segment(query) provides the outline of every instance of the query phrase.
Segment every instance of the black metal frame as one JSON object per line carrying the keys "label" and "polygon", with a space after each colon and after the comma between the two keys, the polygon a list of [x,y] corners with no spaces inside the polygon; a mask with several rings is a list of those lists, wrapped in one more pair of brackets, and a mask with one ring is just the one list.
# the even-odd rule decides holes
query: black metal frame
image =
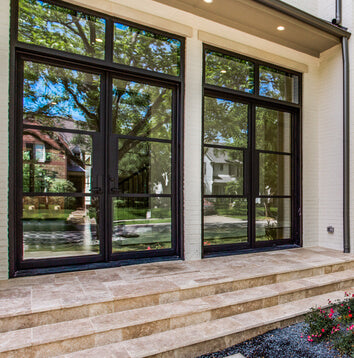
{"label": "black metal frame", "polygon": [[[227,149],[228,145],[220,145],[204,144],[204,97],[211,97],[229,100],[249,105],[248,116],[248,148],[229,147],[231,149],[243,151],[245,160],[244,167],[244,195],[204,195],[203,150],[201,159],[202,165],[201,180],[202,200],[201,206],[202,236],[201,245],[203,257],[208,256],[223,255],[228,252],[237,252],[241,250],[247,251],[281,245],[285,247],[291,245],[302,246],[302,220],[301,216],[302,198],[302,145],[301,140],[302,134],[301,117],[302,99],[302,74],[273,64],[254,59],[212,46],[203,44],[203,115],[201,139],[203,144],[203,148],[214,147],[221,147]],[[215,245],[209,246],[204,245],[204,215],[203,200],[208,197],[243,198],[248,198],[248,243]],[[218,86],[207,84],[205,80],[205,59],[207,50],[209,50],[251,62],[254,66],[254,90],[252,94]],[[291,238],[278,240],[256,242],[255,223],[255,197],[260,198],[291,198]],[[292,138],[291,153],[256,150],[255,141],[255,122],[257,106],[291,113],[291,134]],[[258,161],[259,153],[266,153],[286,155],[291,156],[291,194],[286,196],[282,195],[269,196],[258,195]],[[299,91],[298,95],[299,103],[294,103],[270,98],[259,95],[259,66],[266,66],[286,73],[298,76],[299,82]]]}
{"label": "black metal frame", "polygon": [[[46,2],[106,19],[105,59],[101,60],[80,55],[24,43],[17,41],[18,27],[18,0],[11,1],[10,72],[10,120],[9,153],[9,245],[10,277],[25,275],[112,266],[135,263],[141,261],[161,259],[174,259],[183,258],[183,161],[183,123],[185,52],[185,41],[183,37],[144,26],[128,21],[57,0],[45,0]],[[105,232],[105,246],[102,241],[100,255],[63,257],[46,259],[22,260],[22,237],[21,222],[22,179],[16,174],[22,163],[21,157],[22,149],[22,91],[23,69],[22,65],[24,58],[50,65],[59,65],[69,68],[101,74],[101,134],[106,137],[101,141],[104,154],[103,169],[105,174],[104,191],[101,195],[100,204],[104,216],[110,218],[104,220],[104,227],[99,228]],[[172,173],[173,187],[170,197],[174,197],[172,209],[172,249],[146,251],[111,255],[110,228],[111,211],[108,191],[109,149],[109,131],[107,127],[111,117],[111,85],[113,77],[171,88],[174,94],[173,99],[173,126],[171,142],[172,148]],[[113,62],[113,39],[114,21],[130,26],[179,40],[181,44],[180,71],[179,77],[119,64]],[[65,129],[48,127],[32,126],[37,129],[46,129],[65,133]],[[72,130],[68,130],[93,136],[95,132]],[[65,196],[100,196],[88,194],[71,194],[66,193]],[[61,193],[48,193],[48,196],[61,196]],[[138,197],[142,195],[135,194],[130,196]]]}

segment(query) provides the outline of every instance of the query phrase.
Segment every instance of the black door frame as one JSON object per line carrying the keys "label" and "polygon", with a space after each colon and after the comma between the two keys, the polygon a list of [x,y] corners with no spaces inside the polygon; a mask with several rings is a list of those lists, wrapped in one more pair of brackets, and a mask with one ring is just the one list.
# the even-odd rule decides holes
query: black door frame
{"label": "black door frame", "polygon": [[[203,149],[201,159],[201,186],[202,194],[201,211],[202,233],[201,247],[203,257],[212,256],[229,252],[240,253],[244,250],[254,250],[277,246],[276,247],[293,245],[302,246],[302,218],[301,214],[302,200],[302,120],[301,112],[302,104],[302,74],[270,63],[254,59],[212,46],[203,44],[203,107],[201,140],[204,148],[209,147],[218,147],[218,145],[204,144],[204,97],[211,97],[218,98],[248,105],[248,147],[243,151],[246,153],[244,167],[244,195],[240,196],[219,195],[216,197],[246,197],[248,201],[248,243],[214,245],[208,246],[204,245],[204,198],[216,196],[210,195],[205,197],[204,192]],[[255,147],[255,130],[256,110],[257,106],[290,113],[291,117],[291,200],[291,238],[278,240],[256,242],[255,223],[255,198],[261,196],[257,195],[258,190],[258,179],[254,180],[258,174],[257,151]],[[255,91],[251,94],[209,84],[205,80],[205,57],[208,50],[249,61],[255,65],[254,82]],[[298,87],[299,104],[270,98],[259,95],[259,65],[267,66],[291,74],[297,75],[299,80]],[[236,150],[236,147],[229,147]]]}
{"label": "black door frame", "polygon": [[[116,266],[120,265],[168,259],[180,259],[184,257],[183,245],[183,137],[185,42],[183,37],[155,29],[57,0],[46,0],[46,2],[64,7],[76,11],[81,11],[87,14],[104,18],[106,22],[106,36],[105,59],[101,60],[84,56],[43,47],[24,43],[17,41],[18,0],[12,0],[11,13],[10,52],[10,124],[9,147],[9,276],[11,277],[67,271]],[[174,198],[172,221],[172,234],[174,245],[171,250],[153,250],[122,255],[110,255],[108,220],[105,220],[105,227],[100,229],[105,231],[105,248],[101,247],[100,255],[63,257],[47,259],[34,259],[22,260],[22,233],[20,221],[22,214],[22,180],[18,174],[22,164],[22,103],[23,69],[22,65],[24,58],[37,62],[101,74],[101,123],[102,135],[106,137],[101,141],[102,150],[105,154],[104,163],[105,180],[103,184],[106,188],[100,198],[105,217],[110,212],[108,196],[108,159],[107,155],[109,148],[107,124],[111,115],[111,98],[107,94],[111,93],[110,80],[113,76],[139,82],[166,87],[173,89],[173,112],[172,155],[173,180],[174,184],[172,194]],[[113,27],[115,21],[122,24],[179,40],[181,44],[180,53],[180,76],[174,76],[119,64],[112,62],[113,44]],[[39,127],[43,129],[56,130],[52,128]],[[65,128],[59,131],[65,132]],[[92,131],[87,134],[93,135]]]}

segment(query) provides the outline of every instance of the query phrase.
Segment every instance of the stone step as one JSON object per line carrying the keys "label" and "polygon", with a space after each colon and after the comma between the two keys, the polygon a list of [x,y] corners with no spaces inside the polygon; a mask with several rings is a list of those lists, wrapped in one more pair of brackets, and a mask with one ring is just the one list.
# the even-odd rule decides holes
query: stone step
{"label": "stone step", "polygon": [[53,356],[53,352],[60,354],[85,348],[106,345],[110,343],[128,340],[174,329],[186,327],[204,322],[210,322],[222,318],[278,305],[293,301],[350,287],[354,286],[354,270],[346,270],[346,271],[252,288],[164,304],[157,306],[146,307],[81,319],[13,331],[0,334],[0,356],[10,357],[16,353],[19,356],[25,356],[46,357]]}
{"label": "stone step", "polygon": [[224,349],[274,329],[285,327],[291,324],[301,321],[310,308],[316,306],[327,307],[329,298],[333,301],[344,298],[344,291],[336,291],[329,294],[320,295],[254,311],[231,316],[211,321],[174,329],[142,337],[62,355],[57,356],[63,358],[85,358],[108,357],[131,358],[159,357],[166,358],[190,358]]}
{"label": "stone step", "polygon": [[[18,297],[25,293],[26,288],[17,287],[13,289],[7,289],[0,290],[0,300],[3,294],[5,303],[0,309],[0,332],[4,332],[39,326],[43,324],[50,324],[91,317],[143,307],[147,307],[189,299],[234,291],[271,284],[286,282],[291,280],[339,272],[346,270],[354,269],[354,260],[315,266],[314,262],[311,267],[304,267],[294,270],[285,269],[281,270],[277,267],[269,269],[264,273],[260,271],[249,273],[222,275],[219,273],[202,275],[198,272],[190,272],[166,276],[159,279],[149,279],[149,285],[146,285],[146,278],[136,279],[123,283],[118,280],[109,282],[92,282],[89,275],[89,270],[87,281],[79,282],[85,290],[83,295],[75,293],[75,287],[68,293],[64,301],[59,299],[55,292],[60,292],[60,284],[50,284],[41,286],[36,292],[32,293],[33,301],[37,306],[33,307],[30,302],[24,302],[21,307],[13,306],[18,304],[12,297]],[[66,278],[65,274],[60,276],[60,280],[65,283]],[[72,277],[68,275],[66,280],[71,281]],[[46,288],[50,294],[45,295]],[[16,279],[20,285],[21,279]],[[103,276],[105,270],[101,270]],[[34,297],[37,292],[38,298]]]}

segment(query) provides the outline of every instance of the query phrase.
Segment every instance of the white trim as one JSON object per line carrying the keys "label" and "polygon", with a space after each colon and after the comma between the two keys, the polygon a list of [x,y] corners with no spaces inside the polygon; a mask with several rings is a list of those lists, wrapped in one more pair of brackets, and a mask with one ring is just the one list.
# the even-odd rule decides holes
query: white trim
{"label": "white trim", "polygon": [[86,8],[130,21],[154,28],[160,30],[168,32],[185,37],[193,37],[193,28],[189,26],[158,16],[133,8],[106,0],[69,0],[70,3]]}
{"label": "white trim", "polygon": [[295,61],[289,59],[254,47],[250,46],[222,37],[200,30],[198,32],[198,39],[204,43],[218,47],[250,57],[284,67],[303,73],[309,72],[308,65]]}

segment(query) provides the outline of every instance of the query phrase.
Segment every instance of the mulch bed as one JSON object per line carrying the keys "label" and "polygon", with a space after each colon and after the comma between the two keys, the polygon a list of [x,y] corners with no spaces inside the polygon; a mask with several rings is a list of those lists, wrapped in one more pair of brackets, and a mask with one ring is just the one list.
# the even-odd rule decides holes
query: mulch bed
{"label": "mulch bed", "polygon": [[326,342],[316,343],[307,341],[307,336],[303,333],[305,329],[305,323],[298,323],[284,328],[271,331],[264,334],[221,351],[201,356],[197,358],[218,358],[227,357],[234,354],[239,353],[243,354],[247,358],[341,358],[351,358],[347,355],[341,355],[338,351],[334,349],[330,343]]}

